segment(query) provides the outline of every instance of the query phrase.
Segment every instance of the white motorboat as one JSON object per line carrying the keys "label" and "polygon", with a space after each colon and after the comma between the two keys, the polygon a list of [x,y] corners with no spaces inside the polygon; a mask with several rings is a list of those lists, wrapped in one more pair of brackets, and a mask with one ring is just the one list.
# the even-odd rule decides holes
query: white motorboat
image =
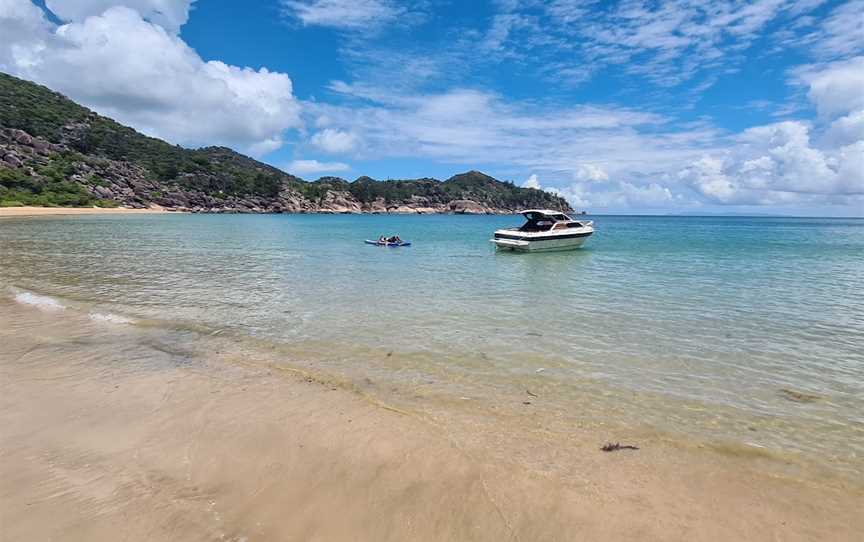
{"label": "white motorboat", "polygon": [[526,210],[519,213],[526,217],[526,222],[520,228],[501,229],[494,232],[494,238],[490,240],[501,250],[521,251],[525,252],[563,250],[575,249],[581,247],[584,243],[594,232],[593,221],[583,221],[575,220],[562,212],[550,210]]}

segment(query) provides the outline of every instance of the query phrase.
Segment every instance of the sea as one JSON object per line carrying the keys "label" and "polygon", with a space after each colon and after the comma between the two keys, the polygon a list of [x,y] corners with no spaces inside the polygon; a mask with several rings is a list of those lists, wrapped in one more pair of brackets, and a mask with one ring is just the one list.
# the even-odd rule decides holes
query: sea
{"label": "sea", "polygon": [[[569,423],[620,434],[646,435],[719,451],[770,457],[792,469],[817,467],[851,479],[864,476],[864,220],[836,218],[593,216],[596,232],[579,251],[528,254],[497,252],[489,241],[495,229],[520,225],[519,216],[283,215],[156,214],[3,219],[0,223],[0,309],[17,304],[65,317],[82,314],[111,327],[163,329],[173,337],[160,347],[189,358],[184,341],[213,338],[213,353],[229,351],[234,359],[336,379],[386,405],[444,419],[449,408],[496,415],[502,408],[537,409],[564,431]],[[363,240],[398,234],[413,245],[399,248],[369,246]]]}

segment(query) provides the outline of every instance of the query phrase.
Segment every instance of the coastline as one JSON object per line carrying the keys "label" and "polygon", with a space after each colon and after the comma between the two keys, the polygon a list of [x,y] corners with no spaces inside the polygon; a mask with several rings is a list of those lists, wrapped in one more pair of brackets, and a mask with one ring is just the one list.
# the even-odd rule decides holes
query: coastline
{"label": "coastline", "polygon": [[[729,457],[701,449],[686,449],[642,438],[639,451],[601,452],[598,448],[608,435],[576,426],[566,446],[543,443],[544,419],[533,419],[535,431],[509,435],[517,425],[488,426],[488,420],[460,423],[446,417],[424,418],[375,402],[355,388],[333,380],[259,362],[248,349],[241,358],[221,338],[189,332],[171,338],[158,328],[114,324],[70,311],[51,311],[0,299],[0,339],[7,347],[0,355],[0,418],[3,424],[0,501],[1,539],[44,539],[61,534],[68,540],[153,539],[183,539],[470,540],[673,539],[710,540],[853,540],[864,527],[858,510],[863,496],[858,488],[831,487],[772,475],[761,470],[758,458]],[[507,434],[499,441],[489,435]]]}
{"label": "coastline", "polygon": [[121,207],[111,208],[89,207],[44,207],[24,206],[22,207],[0,207],[0,218],[32,217],[47,216],[66,216],[87,215],[110,214],[115,215],[128,214],[132,215],[137,214],[160,214],[182,212],[157,206],[152,206],[149,208],[140,209]]}
{"label": "coastline", "polygon": [[119,207],[112,208],[90,207],[37,207],[33,206],[11,207],[0,207],[0,218],[25,218],[45,216],[69,216],[110,214],[114,215],[159,214],[188,214],[192,213],[209,214],[305,214],[338,215],[358,214],[373,215],[511,215],[519,214],[514,211],[496,210],[481,210],[470,212],[456,212],[448,210],[427,207],[421,208],[402,207],[391,210],[359,210],[342,207],[294,211],[281,211],[253,210],[249,209],[241,210],[230,208],[196,209],[167,207],[152,205],[148,208],[141,208]]}

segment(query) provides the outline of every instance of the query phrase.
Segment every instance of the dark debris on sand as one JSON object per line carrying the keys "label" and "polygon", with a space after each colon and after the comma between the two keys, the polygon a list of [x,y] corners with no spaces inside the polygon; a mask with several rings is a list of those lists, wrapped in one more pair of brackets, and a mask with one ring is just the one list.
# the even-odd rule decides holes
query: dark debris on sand
{"label": "dark debris on sand", "polygon": [[612,452],[622,450],[639,450],[639,448],[635,446],[631,445],[623,445],[619,443],[608,443],[601,447],[602,452]]}

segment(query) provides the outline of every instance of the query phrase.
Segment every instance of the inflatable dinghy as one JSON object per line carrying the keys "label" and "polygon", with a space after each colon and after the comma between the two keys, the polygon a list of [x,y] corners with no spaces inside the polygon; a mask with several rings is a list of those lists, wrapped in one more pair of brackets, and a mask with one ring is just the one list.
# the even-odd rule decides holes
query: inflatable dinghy
{"label": "inflatable dinghy", "polygon": [[402,241],[397,243],[395,242],[381,242],[373,240],[368,240],[368,239],[364,241],[367,244],[379,246],[398,247],[411,246],[411,243],[407,241]]}

